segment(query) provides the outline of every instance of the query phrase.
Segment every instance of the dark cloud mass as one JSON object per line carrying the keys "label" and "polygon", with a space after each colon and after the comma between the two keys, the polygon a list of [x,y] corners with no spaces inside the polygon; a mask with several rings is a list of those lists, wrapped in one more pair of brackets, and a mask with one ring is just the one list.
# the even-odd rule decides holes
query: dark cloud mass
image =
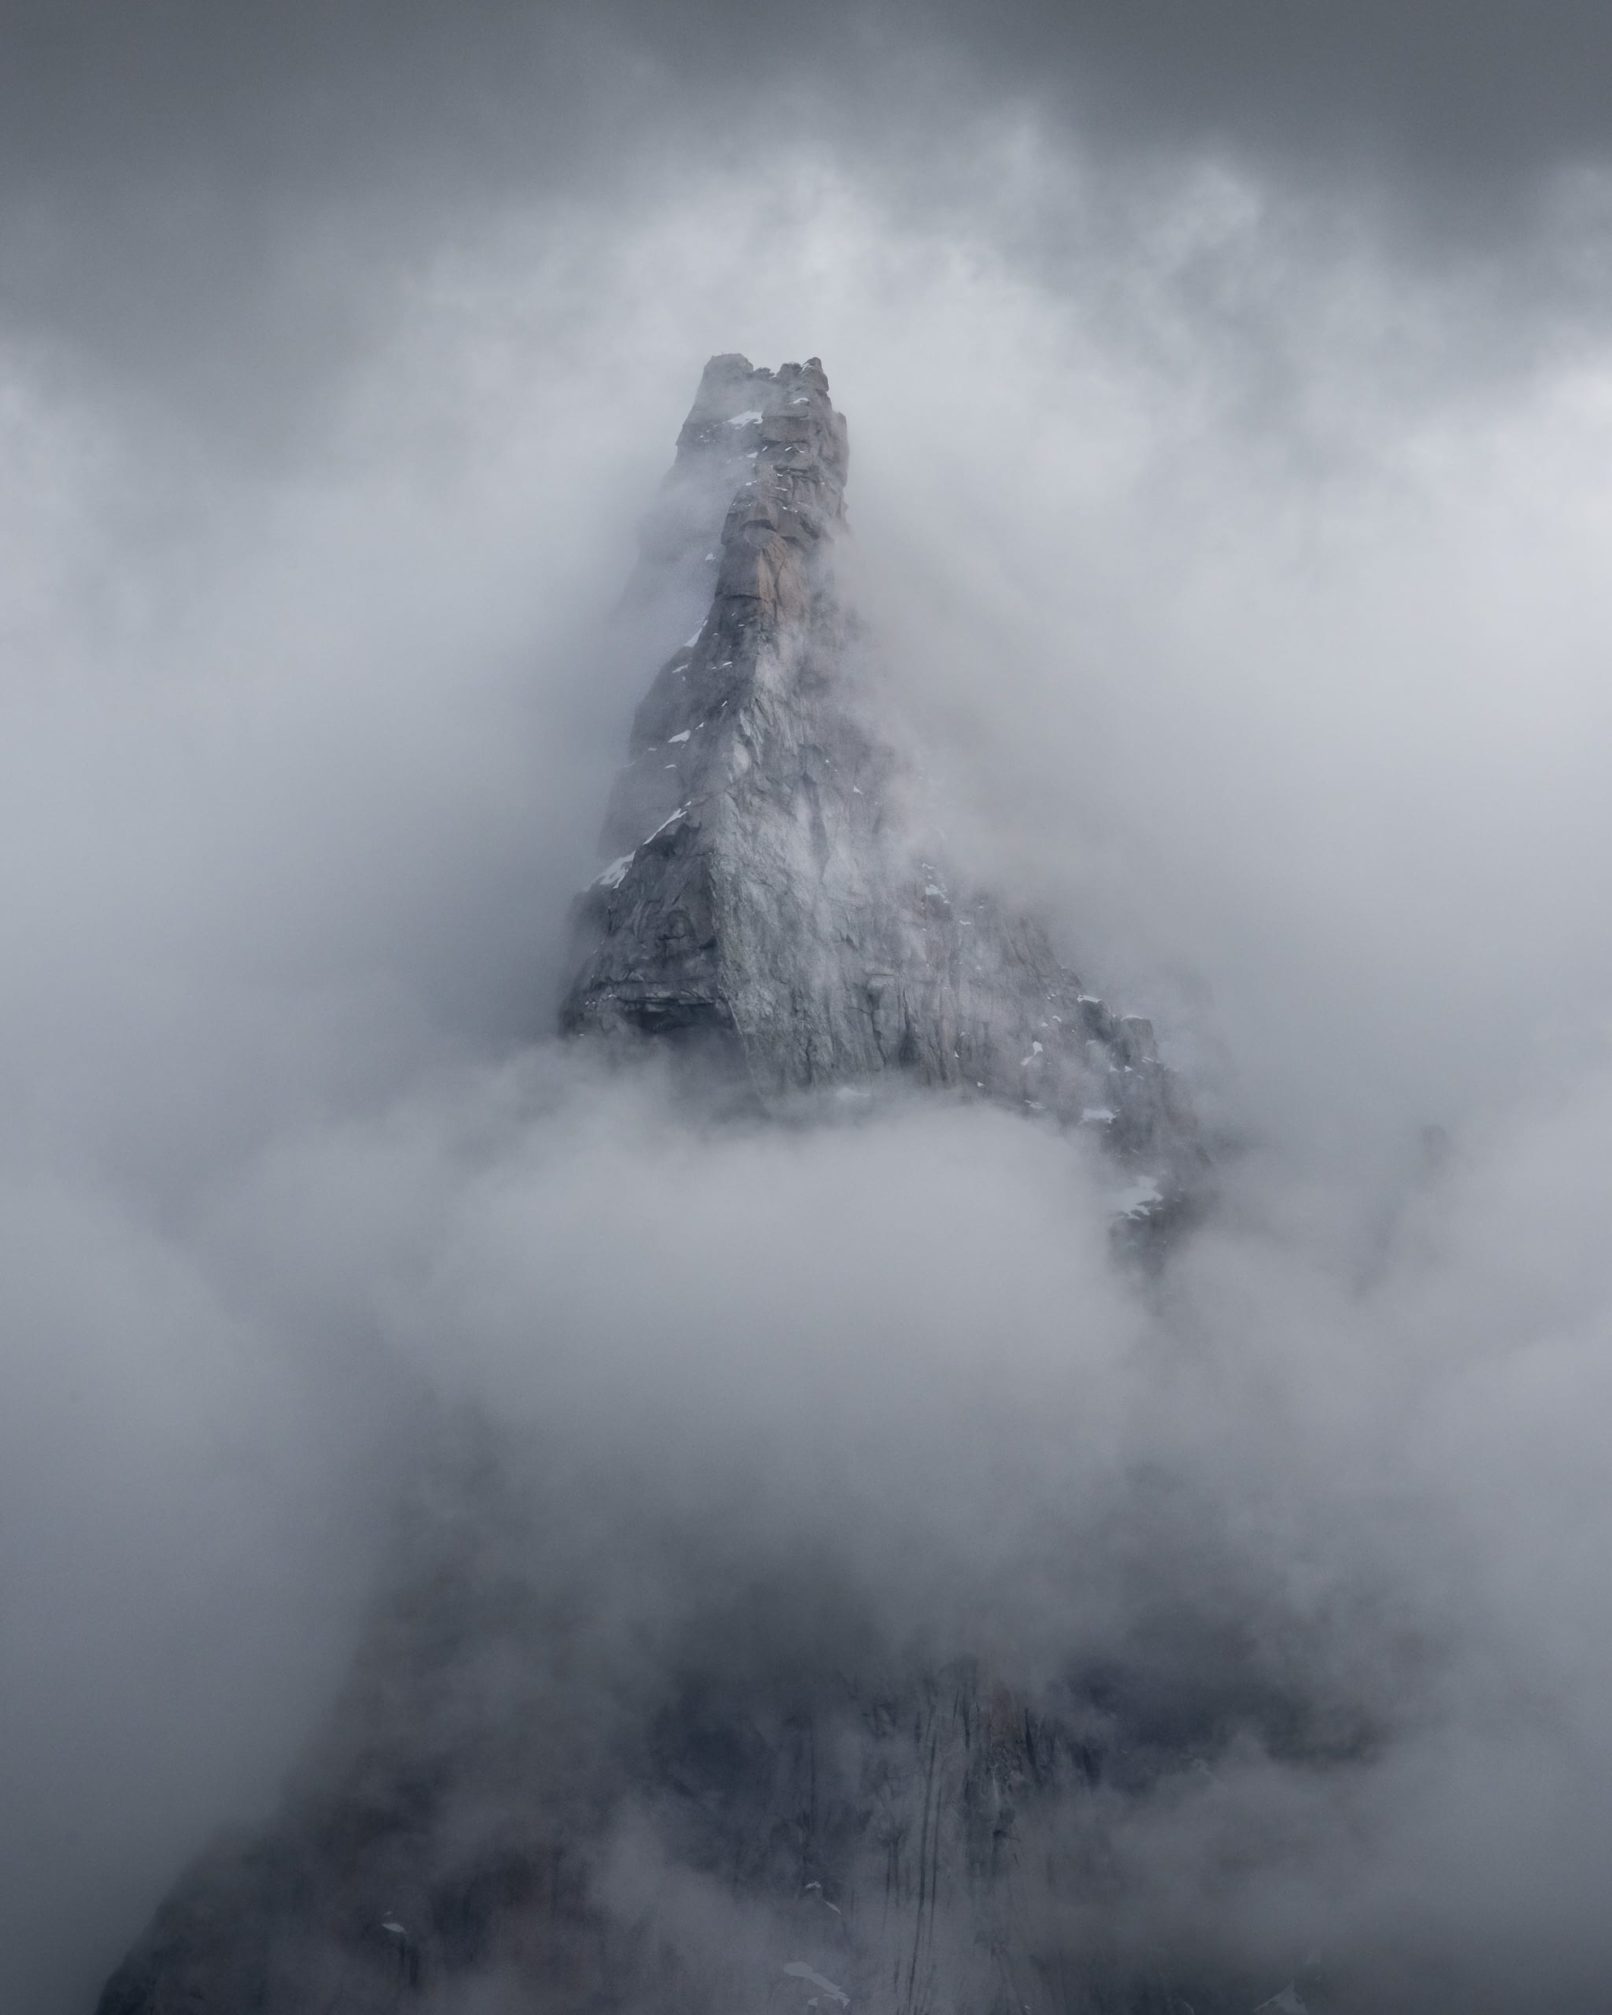
{"label": "dark cloud mass", "polygon": [[[204,405],[208,427],[255,428],[257,442],[305,424],[326,373],[372,340],[402,278],[434,244],[460,238],[510,203],[620,216],[643,185],[688,188],[711,167],[739,183],[780,146],[803,146],[890,190],[919,213],[991,204],[985,127],[1016,115],[1142,186],[1199,155],[1253,165],[1286,192],[1358,205],[1427,260],[1504,258],[1533,294],[1600,294],[1560,236],[1564,181],[1595,177],[1612,144],[1612,119],[1598,81],[1612,50],[1612,30],[1593,0],[1558,0],[1547,18],[1515,5],[1327,6],[1316,0],[1103,0],[1079,6],[858,4],[776,7],[543,4],[290,4],[222,9],[182,0],[139,8],[19,1],[8,11],[9,60],[0,90],[4,295],[17,324],[71,337],[104,365],[158,379]],[[1037,255],[1056,260],[1062,248],[1055,221]]]}
{"label": "dark cloud mass", "polygon": [[[0,2000],[34,2015],[74,2015],[207,1834],[261,1816],[344,1672],[431,1409],[482,1408],[592,1480],[569,1504],[568,1559],[596,1570],[599,1638],[671,1640],[704,1617],[676,1580],[648,1607],[661,1523],[743,1586],[792,1545],[833,1563],[852,1630],[949,1648],[981,1627],[1027,1686],[1071,1652],[1154,1657],[1160,1686],[1226,1658],[1372,1736],[1352,1774],[1313,1770],[1258,1742],[1126,1818],[1111,1844],[1143,1935],[1240,1938],[1279,1983],[1308,1950],[1346,1955],[1371,2008],[1600,2009],[1612,1963],[1600,1893],[1611,1843],[1604,1435],[1609,1323],[1606,552],[1612,528],[1606,7],[1252,0],[960,5],[16,4],[0,69],[0,881],[5,893],[4,1393],[0,1434]],[[767,1135],[696,1128],[655,1081],[599,1082],[548,1044],[570,894],[588,879],[611,769],[652,664],[608,623],[701,361],[737,348],[765,362],[820,353],[851,426],[855,572],[884,666],[871,702],[915,750],[956,845],[1049,916],[1104,987],[1153,1011],[1226,1152],[1222,1210],[1151,1301],[1110,1268],[1088,1171],[1030,1128],[945,1110]]]}

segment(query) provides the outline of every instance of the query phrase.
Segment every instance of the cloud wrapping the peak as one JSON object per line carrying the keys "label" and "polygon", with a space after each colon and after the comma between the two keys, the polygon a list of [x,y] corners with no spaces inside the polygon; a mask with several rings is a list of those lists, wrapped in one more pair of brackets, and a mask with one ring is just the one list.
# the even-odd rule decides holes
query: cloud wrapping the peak
{"label": "cloud wrapping the peak", "polygon": [[[1605,1494],[1596,1436],[1607,1324],[1604,568],[1609,354],[1597,255],[1604,217],[1590,12],[1282,9],[1005,9],[914,33],[906,12],[663,10],[280,8],[274,28],[175,5],[23,9],[3,136],[7,290],[0,341],[5,989],[7,1402],[0,1430],[7,1990],[30,2009],[76,2009],[209,1829],[258,1815],[336,1689],[432,1407],[485,1409],[575,1483],[557,1552],[596,1576],[601,1664],[637,1629],[679,1645],[720,1589],[785,1561],[837,1588],[848,1642],[948,1652],[983,1638],[1026,1689],[1089,1657],[1301,1695],[1360,1745],[1349,1768],[1315,1768],[1253,1729],[1116,1827],[1141,1934],[1239,1937],[1277,1967],[1314,1944],[1347,1956],[1375,2008],[1458,1991],[1465,2007],[1592,2006],[1603,1971]],[[1098,1171],[1033,1125],[917,1104],[781,1133],[698,1126],[655,1079],[605,1080],[548,1041],[566,936],[632,706],[653,669],[607,622],[704,355],[740,347],[762,363],[821,353],[852,431],[853,572],[884,666],[869,701],[921,756],[955,852],[1054,917],[1082,971],[1157,1015],[1236,1156],[1222,1212],[1152,1300],[1109,1265]],[[694,1567],[662,1577],[667,1532]]]}

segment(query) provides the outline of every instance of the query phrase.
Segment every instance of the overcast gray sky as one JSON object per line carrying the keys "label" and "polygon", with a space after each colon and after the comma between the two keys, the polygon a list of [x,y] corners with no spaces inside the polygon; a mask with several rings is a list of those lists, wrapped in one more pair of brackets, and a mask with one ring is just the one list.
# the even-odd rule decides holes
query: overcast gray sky
{"label": "overcast gray sky", "polygon": [[73,339],[124,370],[181,377],[192,397],[233,401],[244,421],[278,392],[300,404],[384,309],[379,279],[502,202],[630,203],[644,177],[662,189],[720,162],[741,178],[769,148],[804,138],[921,207],[970,187],[969,120],[1010,105],[1030,109],[1049,135],[1079,138],[1143,181],[1203,152],[1246,158],[1285,189],[1337,196],[1432,260],[1500,258],[1520,281],[1508,310],[1524,318],[1539,291],[1596,285],[1543,223],[1564,176],[1595,170],[1612,142],[1612,117],[1599,81],[1612,50],[1612,26],[1594,0],[1555,0],[1547,11],[1503,3],[1291,0],[1102,0],[1081,5],[845,4],[743,7],[705,0],[675,7],[470,0],[463,7],[365,0],[224,9],[183,0],[135,8],[13,0],[1,101],[7,306],[19,324]]}

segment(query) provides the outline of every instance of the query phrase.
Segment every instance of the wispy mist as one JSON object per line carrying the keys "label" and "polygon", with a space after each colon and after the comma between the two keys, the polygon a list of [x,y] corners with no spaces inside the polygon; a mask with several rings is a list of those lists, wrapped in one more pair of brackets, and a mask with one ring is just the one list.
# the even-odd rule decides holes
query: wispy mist
{"label": "wispy mist", "polygon": [[[980,1655],[1031,1694],[1074,1664],[1212,1698],[1204,1769],[1108,1816],[1131,1938],[1231,1945],[1285,1979],[1308,1953],[1348,1962],[1372,2006],[1596,2007],[1606,1973],[1608,1503],[1599,1433],[1608,1371],[1605,690],[1608,350],[1594,272],[1602,202],[1593,125],[1445,120],[1362,157],[1353,82],[1311,92],[1326,148],[1253,117],[1181,118],[1178,53],[1103,25],[1037,82],[1013,52],[937,35],[915,58],[959,145],[903,103],[874,137],[854,114],[891,65],[884,40],[845,89],[816,53],[780,85],[742,35],[703,71],[624,12],[519,45],[418,26],[381,39],[380,79],[421,118],[414,150],[394,104],[329,118],[365,40],[246,51],[238,101],[179,16],[120,71],[95,39],[33,57],[66,105],[120,75],[133,95],[102,150],[35,132],[6,217],[25,275],[0,340],[5,736],[6,1396],[0,1419],[3,1970],[19,2008],[76,2011],[210,1830],[261,1815],[339,1690],[433,1408],[496,1418],[533,1506],[512,1547],[538,1598],[586,1584],[596,1711],[704,1654],[731,1677],[767,1615],[792,1656]],[[601,641],[701,360],[734,347],[768,361],[820,353],[851,425],[855,574],[884,670],[869,703],[917,750],[957,852],[1053,916],[1077,966],[1157,1017],[1226,1145],[1219,1215],[1149,1289],[1113,1267],[1091,1170],[1060,1139],[1004,1116],[897,1104],[803,1128],[701,1127],[653,1073],[606,1079],[550,1038],[566,933],[645,664]],[[675,1881],[645,1815],[615,1846],[622,1894]],[[1460,201],[1461,165],[1498,129],[1505,202]],[[689,1937],[736,1936],[713,1906],[689,1892]],[[497,1702],[505,1676],[467,1669],[465,1699]],[[119,208],[76,236],[123,163]],[[782,1620],[733,1593],[782,1583]]]}

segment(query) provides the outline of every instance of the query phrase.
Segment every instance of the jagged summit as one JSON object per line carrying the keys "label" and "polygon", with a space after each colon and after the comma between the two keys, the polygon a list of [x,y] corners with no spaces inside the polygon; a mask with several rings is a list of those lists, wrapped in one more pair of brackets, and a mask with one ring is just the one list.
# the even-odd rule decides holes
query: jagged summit
{"label": "jagged summit", "polygon": [[[987,1642],[945,1660],[867,1612],[857,1577],[806,1543],[729,1585],[724,1544],[663,1615],[667,1506],[625,1507],[613,1535],[625,1561],[594,1551],[582,1495],[617,1488],[586,1459],[575,1474],[478,1415],[463,1438],[435,1428],[418,1467],[411,1527],[332,1720],[262,1833],[203,1853],[106,1986],[99,2015],[485,2015],[519,2008],[554,2015],[812,2015],[846,2007],[887,2015],[1244,2015],[1255,1995],[1176,1994],[1160,1964],[1106,1934],[1103,1812],[1203,1755],[1224,1703],[1210,1688],[1203,1708],[1071,1661],[1033,1700],[993,1678]],[[1112,1015],[1055,957],[1042,927],[971,885],[906,818],[901,761],[863,713],[864,642],[837,586],[834,554],[845,529],[846,432],[817,359],[767,372],[728,355],[709,363],[647,530],[635,592],[640,612],[697,626],[668,652],[640,708],[606,821],[607,865],[578,905],[581,947],[562,1025],[593,1044],[700,1050],[762,1103],[890,1082],[1004,1105],[1103,1143],[1112,1156],[1116,1210],[1150,1243],[1192,1197],[1201,1159],[1190,1117],[1144,1021]]]}
{"label": "jagged summit", "polygon": [[562,1010],[564,1028],[616,1037],[635,1032],[722,1049],[761,1095],[895,1079],[1003,1102],[1100,1136],[1125,1171],[1124,1210],[1167,1214],[1195,1189],[1203,1162],[1191,1116],[1143,1018],[1115,1015],[1058,961],[1043,927],[968,883],[901,815],[901,760],[867,723],[857,670],[864,646],[835,578],[836,547],[845,530],[847,432],[818,359],[764,371],[731,354],[707,364],[645,543],[642,592],[704,606],[704,616],[664,661],[639,709],[604,828],[609,860],[580,904],[580,965]]}

